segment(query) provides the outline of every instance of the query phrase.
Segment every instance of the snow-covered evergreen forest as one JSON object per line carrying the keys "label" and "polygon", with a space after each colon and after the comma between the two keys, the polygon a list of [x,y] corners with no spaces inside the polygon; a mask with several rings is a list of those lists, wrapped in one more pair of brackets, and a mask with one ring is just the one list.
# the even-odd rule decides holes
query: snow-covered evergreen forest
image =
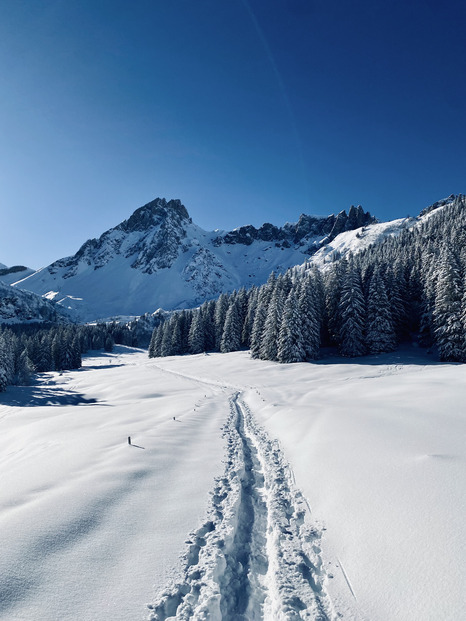
{"label": "snow-covered evergreen forest", "polygon": [[337,347],[342,356],[351,357],[393,351],[400,342],[415,341],[426,347],[436,346],[441,361],[466,362],[466,198],[460,195],[453,202],[424,214],[422,222],[356,254],[338,257],[320,269],[310,262],[277,276],[273,272],[265,285],[222,295],[216,300],[206,302],[196,309],[176,312],[154,330],[149,348],[149,357],[167,356],[208,351],[232,352],[243,348],[251,349],[251,357],[288,363],[316,359],[322,347]]}
{"label": "snow-covered evergreen forest", "polygon": [[112,351],[115,342],[127,345],[135,345],[132,333],[126,327],[115,324],[103,324],[80,326],[73,325],[51,326],[43,328],[38,324],[25,326],[18,326],[14,328],[0,328],[0,392],[4,391],[8,385],[21,385],[26,384],[30,381],[32,374],[37,372],[60,371],[81,368],[81,355],[91,350],[101,350]]}

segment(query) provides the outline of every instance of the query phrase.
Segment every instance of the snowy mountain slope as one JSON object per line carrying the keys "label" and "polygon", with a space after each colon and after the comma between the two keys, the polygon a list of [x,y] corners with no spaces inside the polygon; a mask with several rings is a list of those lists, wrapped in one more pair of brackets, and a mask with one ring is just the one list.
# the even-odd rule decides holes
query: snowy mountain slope
{"label": "snowy mountain slope", "polygon": [[24,266],[13,266],[9,268],[0,263],[0,282],[7,284],[11,284],[21,279],[25,278],[35,272],[35,270]]}
{"label": "snowy mountain slope", "polygon": [[193,223],[186,210],[179,200],[157,199],[135,211],[129,219],[103,234],[100,238],[87,241],[75,255],[59,260],[27,277],[16,282],[14,286],[45,296],[79,312],[82,319],[88,320],[117,315],[139,315],[162,307],[168,309],[193,307],[207,299],[216,297],[222,292],[265,282],[272,270],[279,272],[301,263],[325,241],[331,240],[340,233],[372,222],[373,218],[359,207],[323,219],[302,215],[297,223],[288,223],[280,228],[267,223],[258,229],[251,226],[241,227],[230,232],[205,231]]}
{"label": "snowy mountain slope", "polygon": [[436,364],[419,348],[360,359],[356,365],[330,358],[311,364],[282,365],[249,358],[248,352],[149,359],[145,352],[119,347],[111,354],[85,357],[82,370],[42,374],[34,387],[11,387],[0,396],[0,431],[4,448],[0,455],[2,482],[0,489],[0,615],[3,621],[71,621],[167,619],[181,606],[179,618],[219,620],[213,613],[224,605],[223,619],[234,619],[236,577],[246,586],[237,602],[266,621],[285,619],[335,619],[354,621],[454,621],[464,618],[465,548],[465,385],[462,365]]}
{"label": "snowy mountain slope", "polygon": [[341,233],[321,246],[310,258],[309,263],[322,267],[350,253],[355,254],[373,245],[383,242],[386,238],[400,235],[403,231],[419,227],[430,218],[442,211],[442,209],[453,203],[457,198],[454,194],[446,199],[442,199],[422,211],[418,217],[408,217],[387,222],[373,223]]}
{"label": "snowy mountain slope", "polygon": [[310,259],[310,263],[321,267],[326,264],[331,263],[337,259],[350,253],[354,254],[363,250],[372,244],[376,244],[381,242],[389,236],[398,236],[403,230],[411,228],[420,222],[415,218],[405,218],[387,222],[373,224],[339,234],[336,238],[322,246]]}
{"label": "snowy mountain slope", "polygon": [[64,309],[37,295],[29,292],[16,289],[4,283],[0,282],[0,323],[11,324],[31,322],[46,322],[69,321],[69,318]]}

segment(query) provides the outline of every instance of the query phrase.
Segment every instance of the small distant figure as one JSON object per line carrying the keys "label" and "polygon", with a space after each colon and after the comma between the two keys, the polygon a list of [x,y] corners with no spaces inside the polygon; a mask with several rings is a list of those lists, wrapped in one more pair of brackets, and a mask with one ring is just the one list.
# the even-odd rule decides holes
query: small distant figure
{"label": "small distant figure", "polygon": [[173,420],[176,420],[175,416],[173,416]]}
{"label": "small distant figure", "polygon": [[132,437],[128,436],[128,444],[131,445],[131,438]]}

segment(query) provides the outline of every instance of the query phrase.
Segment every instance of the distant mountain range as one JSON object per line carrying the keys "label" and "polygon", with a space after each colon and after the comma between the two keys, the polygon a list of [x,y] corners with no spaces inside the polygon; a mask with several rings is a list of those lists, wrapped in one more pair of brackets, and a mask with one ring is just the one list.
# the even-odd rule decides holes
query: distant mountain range
{"label": "distant mountain range", "polygon": [[272,271],[281,272],[302,262],[343,233],[373,224],[376,219],[359,207],[351,207],[349,211],[321,218],[301,214],[298,222],[278,227],[268,223],[258,228],[249,225],[240,227],[232,231],[206,231],[193,223],[186,209],[179,200],[158,198],[133,212],[131,217],[104,233],[99,238],[86,241],[75,255],[61,259],[31,274],[18,272],[18,279],[10,271],[3,277],[17,288],[33,292],[76,312],[79,319],[87,321],[115,316],[132,316],[154,311],[158,308],[172,309],[193,307],[224,292],[264,283]]}
{"label": "distant mountain range", "polygon": [[272,271],[280,273],[292,267],[311,262],[319,266],[334,262],[349,252],[356,252],[423,223],[434,210],[451,203],[456,199],[453,195],[424,209],[418,217],[379,223],[359,206],[327,217],[301,215],[297,223],[287,223],[281,227],[266,223],[259,228],[248,225],[229,231],[206,231],[193,223],[186,209],[179,200],[156,199],[135,211],[128,219],[94,239],[86,241],[75,255],[56,261],[49,266],[36,271],[20,266],[9,268],[0,263],[0,324],[35,320],[73,319],[81,321],[138,316],[162,308],[168,310],[194,307],[225,292],[264,283]]}

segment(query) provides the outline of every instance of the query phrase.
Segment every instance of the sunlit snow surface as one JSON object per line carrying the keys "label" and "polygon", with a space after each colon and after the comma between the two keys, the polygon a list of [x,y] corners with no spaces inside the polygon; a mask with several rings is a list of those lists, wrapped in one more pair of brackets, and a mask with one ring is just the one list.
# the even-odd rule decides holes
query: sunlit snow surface
{"label": "sunlit snow surface", "polygon": [[[6,621],[95,620],[103,618],[119,621],[147,618],[174,580],[183,580],[182,558],[213,512],[220,513],[221,488],[229,471],[225,429],[237,394],[248,417],[246,434],[258,451],[278,438],[296,484],[278,492],[293,499],[293,507],[306,504],[306,522],[318,541],[312,561],[319,571],[318,581],[332,605],[330,610],[346,619],[381,621],[456,621],[464,617],[465,551],[466,390],[463,365],[436,364],[418,349],[346,362],[328,359],[312,364],[279,365],[250,359],[246,352],[148,360],[146,353],[119,347],[113,354],[87,357],[81,371],[42,374],[36,387],[12,388],[0,396],[1,467],[0,508],[0,618]],[[271,564],[278,563],[273,536],[265,547]],[[278,598],[271,592],[264,608],[274,620],[278,613],[270,613]],[[270,440],[259,440],[265,432]]]}

